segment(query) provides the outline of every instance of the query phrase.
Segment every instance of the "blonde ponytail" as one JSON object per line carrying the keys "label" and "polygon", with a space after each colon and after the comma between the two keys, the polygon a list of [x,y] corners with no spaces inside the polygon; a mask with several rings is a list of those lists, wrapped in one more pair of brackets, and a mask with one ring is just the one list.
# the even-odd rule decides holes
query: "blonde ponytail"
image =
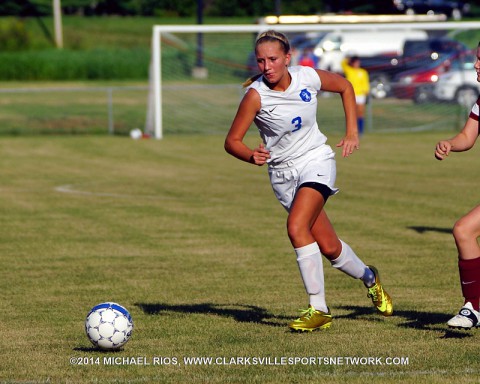
{"label": "blonde ponytail", "polygon": [[247,79],[242,85],[243,88],[245,88],[249,86],[263,75],[261,74],[257,74]]}

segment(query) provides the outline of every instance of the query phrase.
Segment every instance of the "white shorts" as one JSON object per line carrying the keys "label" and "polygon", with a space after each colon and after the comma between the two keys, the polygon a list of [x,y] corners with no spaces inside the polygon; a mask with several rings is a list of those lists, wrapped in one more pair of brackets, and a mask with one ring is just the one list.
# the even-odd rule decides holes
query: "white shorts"
{"label": "white shorts", "polygon": [[273,166],[269,166],[269,174],[272,187],[276,197],[285,209],[289,211],[298,188],[304,183],[311,182],[322,184],[331,189],[331,195],[335,194],[340,190],[334,186],[336,178],[336,168],[335,153],[329,145],[323,145],[322,147],[311,151],[297,159]]}
{"label": "white shorts", "polygon": [[356,98],[356,104],[366,104],[366,95],[356,95],[355,100]]}

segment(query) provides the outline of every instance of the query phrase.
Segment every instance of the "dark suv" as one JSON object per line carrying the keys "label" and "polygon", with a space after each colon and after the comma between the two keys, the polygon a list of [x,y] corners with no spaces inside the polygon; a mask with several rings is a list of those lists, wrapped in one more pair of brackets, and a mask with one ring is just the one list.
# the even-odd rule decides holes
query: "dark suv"
{"label": "dark suv", "polygon": [[463,1],[451,0],[393,0],[394,5],[398,11],[408,14],[427,14],[431,13],[436,14],[445,14],[449,17],[456,20],[460,20],[464,15],[469,13],[470,9],[469,3]]}

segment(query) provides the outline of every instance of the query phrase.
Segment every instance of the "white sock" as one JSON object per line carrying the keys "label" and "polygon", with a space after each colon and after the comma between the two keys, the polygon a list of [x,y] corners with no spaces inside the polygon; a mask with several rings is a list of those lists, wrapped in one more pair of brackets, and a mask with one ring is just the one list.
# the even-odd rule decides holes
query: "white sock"
{"label": "white sock", "polygon": [[375,277],[373,273],[364,263],[354,252],[349,245],[341,240],[340,241],[342,245],[342,250],[339,256],[335,259],[331,261],[332,266],[340,270],[350,276],[356,279],[361,279],[366,286],[372,286],[375,281]]}
{"label": "white sock", "polygon": [[316,309],[324,312],[328,312],[328,308],[326,304],[325,297],[323,266],[321,254],[317,242],[295,249],[297,260],[301,275],[306,291],[309,296],[309,303]]}
{"label": "white sock", "polygon": [[366,287],[370,288],[371,287],[376,284],[375,277],[374,271],[367,267],[365,270],[364,276],[361,279],[364,283]]}

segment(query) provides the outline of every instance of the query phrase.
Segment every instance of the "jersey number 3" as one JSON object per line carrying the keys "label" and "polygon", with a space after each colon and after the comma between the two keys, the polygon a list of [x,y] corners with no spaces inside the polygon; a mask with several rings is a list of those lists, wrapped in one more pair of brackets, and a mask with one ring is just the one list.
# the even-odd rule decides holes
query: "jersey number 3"
{"label": "jersey number 3", "polygon": [[300,116],[293,118],[291,122],[294,126],[296,128],[291,131],[294,132],[295,132],[301,129],[302,127],[302,120]]}

